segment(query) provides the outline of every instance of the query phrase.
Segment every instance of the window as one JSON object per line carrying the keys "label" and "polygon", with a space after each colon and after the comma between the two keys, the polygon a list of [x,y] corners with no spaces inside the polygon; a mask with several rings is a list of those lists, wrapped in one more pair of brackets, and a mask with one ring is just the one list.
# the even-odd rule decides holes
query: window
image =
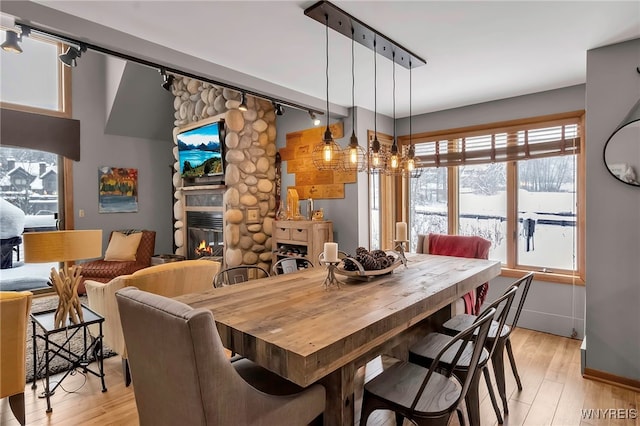
{"label": "window", "polygon": [[[25,212],[24,231],[47,231],[57,229],[58,223],[55,214],[59,212],[65,228],[73,230],[73,217],[71,160],[53,153],[57,149],[51,148],[50,152],[28,149],[31,143],[9,131],[12,127],[3,123],[3,138],[0,150],[0,196]],[[2,51],[2,77],[0,81],[0,99],[4,117],[19,115],[43,118],[56,121],[71,121],[70,88],[71,69],[62,65],[58,58],[65,48],[62,44],[40,39],[32,35],[22,39],[23,52],[19,54]],[[18,277],[42,278],[41,282],[46,282],[52,264],[44,268],[25,267],[16,262],[15,266],[23,266],[14,270]],[[24,250],[20,246],[19,251],[12,253],[19,260],[18,254]],[[46,125],[39,125],[39,128],[51,129]],[[27,123],[42,121],[36,119]]]}
{"label": "window", "polygon": [[68,67],[64,67],[58,59],[58,55],[63,53],[64,46],[60,43],[39,39],[33,35],[22,39],[23,53],[17,54],[1,50],[2,60],[2,76],[0,88],[0,99],[5,107],[58,116],[70,116],[68,109],[69,105],[69,84],[70,72]]}
{"label": "window", "polygon": [[584,111],[570,113],[413,136],[417,155],[424,169],[420,178],[408,180],[408,215],[411,226],[411,247],[414,251],[418,235],[433,232],[466,235],[478,235],[493,242],[489,258],[501,260],[504,270],[532,270],[542,272],[552,281],[571,282],[582,276],[584,252],[580,226],[584,223],[580,189],[584,182],[581,152],[582,137],[581,124]]}

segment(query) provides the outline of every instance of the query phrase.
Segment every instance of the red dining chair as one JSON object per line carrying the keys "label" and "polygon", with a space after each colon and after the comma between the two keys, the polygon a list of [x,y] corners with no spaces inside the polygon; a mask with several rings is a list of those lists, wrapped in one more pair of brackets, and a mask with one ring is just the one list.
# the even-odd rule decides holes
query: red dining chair
{"label": "red dining chair", "polygon": [[[470,258],[487,259],[491,246],[491,242],[481,237],[475,236],[449,235],[431,233],[427,235],[419,234],[418,238],[417,253],[423,253]],[[488,282],[481,285],[474,291],[469,292],[463,296],[464,308],[464,313],[473,314],[479,312],[488,291]],[[454,313],[462,313],[457,308]]]}

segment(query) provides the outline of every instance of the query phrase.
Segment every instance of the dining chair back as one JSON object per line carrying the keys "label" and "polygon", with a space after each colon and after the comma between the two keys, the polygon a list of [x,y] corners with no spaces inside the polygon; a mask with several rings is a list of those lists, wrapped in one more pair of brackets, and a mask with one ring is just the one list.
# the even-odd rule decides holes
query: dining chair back
{"label": "dining chair back", "polygon": [[[520,295],[520,299],[511,323],[507,320],[501,328],[495,320],[489,333],[486,346],[494,348],[491,356],[493,368],[499,395],[502,401],[503,409],[505,414],[509,413],[506,392],[506,381],[505,376],[504,353],[506,350],[519,391],[522,391],[522,384],[517,369],[510,339],[510,335],[516,327],[535,274],[532,272],[515,281],[510,288],[516,286]],[[471,315],[464,314],[458,315],[443,324],[443,326],[447,332],[454,334],[468,326],[476,318]]]}
{"label": "dining chair back", "polygon": [[[470,258],[488,259],[489,251],[491,247],[491,242],[479,236],[451,235],[432,233],[427,235],[423,234],[418,235],[417,253],[423,253]],[[466,294],[452,305],[454,315],[459,313],[478,314],[488,292],[489,285],[487,281],[475,289]]]}
{"label": "dining chair back", "polygon": [[396,412],[396,424],[401,425],[404,417],[419,425],[447,425],[454,411],[458,412],[460,423],[464,425],[462,413],[458,408],[472,386],[473,375],[468,374],[460,384],[453,378],[459,365],[463,365],[470,370],[475,371],[482,357],[483,345],[496,310],[492,308],[483,312],[478,321],[449,340],[440,347],[428,369],[410,362],[398,362],[373,379],[365,385],[360,426],[366,426],[369,415],[377,409],[387,409]]}
{"label": "dining chair back", "polygon": [[277,275],[292,273],[296,272],[300,270],[300,268],[305,269],[314,267],[314,265],[309,259],[300,257],[302,258],[282,258],[280,259],[272,265],[272,274]]}
{"label": "dining chair back", "polygon": [[229,267],[222,270],[214,277],[213,287],[219,287],[226,286],[248,281],[249,280],[269,277],[270,275],[266,269],[256,265],[239,265],[237,266]]}
{"label": "dining chair back", "polygon": [[25,404],[24,395],[26,375],[26,340],[29,315],[31,307],[32,297],[32,292],[0,291],[0,398],[8,397],[11,410],[20,424],[25,426]]}
{"label": "dining chair back", "polygon": [[326,398],[324,386],[316,385],[303,389],[245,359],[231,363],[225,352],[211,310],[196,309],[170,298],[142,291],[131,286],[117,291],[116,296],[129,357],[139,422],[141,426],[186,424],[191,425],[306,425],[324,412]]}
{"label": "dining chair back", "polygon": [[[488,345],[485,341],[485,349],[479,362],[477,370],[471,369],[462,363],[455,367],[456,375],[464,377],[472,374],[471,388],[466,395],[466,399],[469,421],[472,426],[480,425],[479,410],[479,389],[480,371],[484,375],[491,401],[499,423],[502,424],[502,418],[491,383],[488,367],[489,360],[496,346],[495,341]],[[426,367],[430,367],[440,347],[452,338],[448,335],[440,333],[431,333],[410,347],[409,352],[409,361]],[[513,285],[501,296],[486,307],[483,311],[495,310],[495,316],[491,323],[491,328],[501,329],[504,325],[517,290],[517,286]],[[471,323],[473,324],[483,318],[483,312]]]}

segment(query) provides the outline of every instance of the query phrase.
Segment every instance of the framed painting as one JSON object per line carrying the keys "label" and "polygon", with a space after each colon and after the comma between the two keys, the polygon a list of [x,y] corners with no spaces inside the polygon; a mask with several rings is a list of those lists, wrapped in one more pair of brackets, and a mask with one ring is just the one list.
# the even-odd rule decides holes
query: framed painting
{"label": "framed painting", "polygon": [[98,168],[99,186],[99,213],[113,213],[134,212],[138,212],[138,170],[133,168],[123,168],[103,166]]}

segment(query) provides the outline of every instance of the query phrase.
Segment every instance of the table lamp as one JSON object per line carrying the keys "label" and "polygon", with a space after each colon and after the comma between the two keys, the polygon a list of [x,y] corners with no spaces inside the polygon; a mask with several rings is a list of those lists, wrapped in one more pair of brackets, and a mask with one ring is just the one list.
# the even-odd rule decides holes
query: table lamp
{"label": "table lamp", "polygon": [[75,265],[69,266],[68,262],[73,261],[100,257],[102,253],[102,230],[66,230],[62,231],[40,232],[23,233],[24,249],[24,263],[34,263],[65,262],[58,272],[55,267],[51,269],[51,282],[59,298],[59,303],[54,316],[55,320],[54,324],[56,328],[64,327],[68,316],[73,325],[83,321],[82,311],[77,291],[78,286],[81,280],[81,265]]}

